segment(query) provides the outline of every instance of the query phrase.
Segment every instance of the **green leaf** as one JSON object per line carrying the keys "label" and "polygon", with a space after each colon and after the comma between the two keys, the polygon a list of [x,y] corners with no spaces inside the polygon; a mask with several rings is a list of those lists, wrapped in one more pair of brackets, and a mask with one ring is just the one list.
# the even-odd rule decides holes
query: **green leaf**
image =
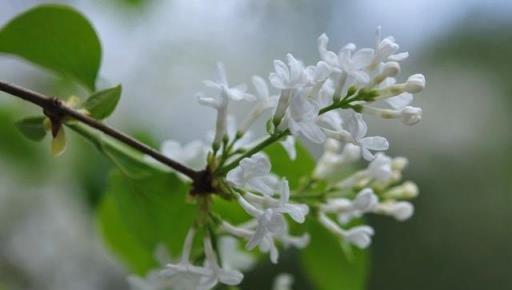
{"label": "green leaf", "polygon": [[16,122],[16,126],[24,136],[33,141],[40,141],[46,136],[47,132],[44,126],[45,117],[28,117]]}
{"label": "green leaf", "polygon": [[116,253],[122,262],[126,263],[133,272],[142,275],[149,269],[158,266],[153,256],[153,252],[142,245],[123,219],[113,195],[109,195],[104,197],[99,207],[97,215],[97,221],[99,229],[107,246]]}
{"label": "green leaf", "polygon": [[101,45],[94,28],[84,16],[72,8],[62,5],[48,4],[35,7],[19,15],[6,24],[0,31],[0,52],[15,55],[45,68],[75,79],[94,92],[95,84],[101,61]]}
{"label": "green leaf", "polygon": [[[112,198],[119,214],[119,218],[125,226],[124,231],[133,237],[137,244],[151,254],[159,244],[165,245],[172,256],[177,257],[181,251],[182,244],[188,230],[195,220],[196,214],[196,206],[187,202],[186,199],[189,188],[172,173],[155,173],[143,179],[134,180],[127,177],[116,169],[111,173],[108,183],[108,187],[105,198]],[[123,239],[116,239],[114,233],[108,232],[103,235],[113,251],[127,263],[130,268],[141,275],[151,268],[150,264],[141,262],[141,258],[131,253],[123,243]],[[104,228],[109,228],[116,221],[111,218],[105,218],[101,220]]]}
{"label": "green leaf", "polygon": [[104,119],[111,115],[115,109],[120,99],[121,95],[122,89],[121,85],[96,92],[89,97],[83,104],[83,108],[87,110],[93,118],[100,120]]}
{"label": "green leaf", "polygon": [[272,171],[279,176],[286,177],[288,180],[291,188],[296,188],[299,184],[302,178],[310,176],[316,164],[315,160],[308,150],[299,143],[296,143],[297,156],[296,160],[291,160],[284,149],[281,144],[276,143],[268,147],[265,151],[270,157],[272,165]]}
{"label": "green leaf", "polygon": [[352,247],[349,251],[343,249],[338,238],[329,232],[321,225],[317,221],[309,220],[306,226],[311,237],[311,241],[308,247],[301,251],[300,255],[302,266],[305,271],[317,290],[330,290],[334,289],[345,290],[361,290],[365,289],[368,255],[366,251],[357,249]]}

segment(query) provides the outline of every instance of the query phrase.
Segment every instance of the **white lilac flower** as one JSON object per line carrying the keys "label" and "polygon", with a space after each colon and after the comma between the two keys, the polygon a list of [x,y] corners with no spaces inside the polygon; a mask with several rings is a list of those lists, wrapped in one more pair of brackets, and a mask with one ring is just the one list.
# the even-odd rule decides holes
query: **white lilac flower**
{"label": "white lilac flower", "polygon": [[[302,248],[306,247],[310,239],[307,233],[301,236],[292,236],[288,234],[288,227],[285,222],[282,232],[277,235],[267,232],[259,244],[259,248],[262,253],[270,253],[270,258],[273,263],[278,263],[279,252],[275,244],[274,240],[280,241],[285,246],[292,246],[298,248]],[[258,224],[256,220],[253,220],[246,224],[241,226],[234,226],[225,221],[222,222],[221,228],[224,232],[239,238],[250,240],[256,233],[255,229],[257,228]],[[248,244],[245,248],[251,249]]]}
{"label": "white lilac flower", "polygon": [[226,72],[225,68],[223,64],[219,62],[217,65],[217,69],[213,80],[207,80],[203,82],[205,86],[209,87],[215,90],[219,94],[224,94],[231,99],[237,101],[245,100],[246,101],[255,101],[256,97],[250,94],[246,93],[247,87],[243,84],[232,87],[231,88],[227,80]]}
{"label": "white lilac flower", "polygon": [[412,125],[416,124],[421,120],[422,116],[422,109],[417,107],[407,106],[402,110],[400,112],[400,120],[403,124],[408,125]]}
{"label": "white lilac flower", "polygon": [[343,229],[337,224],[333,221],[324,213],[319,213],[319,220],[326,229],[350,243],[362,249],[369,246],[371,242],[371,238],[374,234],[373,228],[366,226],[356,226],[347,230]]}
{"label": "white lilac flower", "polygon": [[339,141],[332,139],[328,139],[325,143],[325,148],[324,152],[317,163],[313,175],[316,178],[320,179],[324,179],[329,177],[333,175],[345,165],[352,163],[358,160],[361,155],[361,151],[359,146],[349,143],[345,145],[341,153],[338,153],[340,145]]}
{"label": "white lilac flower", "polygon": [[268,196],[261,196],[248,192],[246,193],[245,198],[249,202],[262,208],[272,209],[279,213],[284,213],[289,214],[291,218],[295,221],[302,224],[305,220],[305,216],[309,213],[309,207],[304,204],[297,204],[289,202],[290,194],[289,185],[287,180],[281,180],[279,190],[280,196],[279,200]]}
{"label": "white lilac flower", "polygon": [[283,147],[287,154],[291,160],[295,160],[297,156],[295,140],[296,139],[292,136],[287,136],[285,139],[279,142]]}
{"label": "white lilac flower", "polygon": [[349,131],[352,138],[351,142],[361,147],[362,155],[367,161],[373,160],[374,156],[371,151],[384,151],[389,148],[389,144],[387,140],[383,137],[379,136],[366,137],[367,131],[367,127],[366,123],[363,119],[361,114],[355,113],[352,118],[351,117],[347,123],[348,132]]}
{"label": "white lilac flower", "polygon": [[323,33],[318,39],[318,49],[321,57],[330,67],[332,71],[337,73],[335,95],[338,100],[341,96],[345,94],[349,85],[354,81],[358,83],[366,84],[370,81],[369,76],[365,69],[369,66],[373,58],[373,50],[368,48],[362,49],[356,51],[356,47],[353,43],[349,43],[341,49],[337,55],[333,52],[327,49],[328,41],[328,37]]}
{"label": "white lilac flower", "polygon": [[223,236],[218,241],[218,248],[220,257],[221,257],[223,268],[229,270],[233,270],[246,271],[252,268],[256,261],[254,257],[244,252],[239,249],[239,243],[237,239],[227,236]]}
{"label": "white lilac flower", "polygon": [[362,217],[365,213],[372,212],[378,204],[378,198],[375,194],[371,188],[365,188],[358,193],[353,201],[346,198],[339,198],[329,199],[326,204],[322,205],[321,211],[325,213],[333,213],[337,214],[338,220],[341,224],[346,224],[352,220],[352,219]]}
{"label": "white lilac flower", "polygon": [[386,37],[382,39],[381,31],[381,27],[379,26],[376,31],[375,41],[375,45],[374,58],[368,69],[373,69],[381,63],[381,62],[389,60],[390,61],[401,61],[405,59],[409,56],[408,52],[396,53],[399,49],[399,45],[395,41],[394,37],[390,36]]}
{"label": "white lilac flower", "polygon": [[264,79],[258,76],[253,76],[252,81],[256,91],[257,102],[248,116],[242,123],[239,130],[241,133],[245,133],[252,125],[265,111],[276,107],[278,97],[274,95],[270,95],[269,89]]}
{"label": "white lilac flower", "polygon": [[294,281],[293,276],[290,274],[279,274],[274,280],[272,290],[292,290],[292,285]]}
{"label": "white lilac flower", "polygon": [[[302,224],[305,220],[305,216],[309,213],[309,209],[306,205],[289,203],[289,188],[288,183],[285,179],[281,184],[280,194],[281,196],[279,201],[274,200],[267,197],[259,197],[262,198],[255,201],[259,203],[263,202],[269,207],[264,209],[260,209],[247,200],[253,199],[257,196],[247,194],[247,199],[241,196],[238,197],[239,203],[246,212],[257,220],[257,225],[254,233],[251,237],[247,245],[247,249],[252,249],[257,246],[266,247],[265,244],[272,249],[274,248],[273,243],[273,236],[279,237],[287,235],[288,227],[284,218],[283,214],[287,214],[295,221]],[[277,259],[277,253],[271,252],[271,259]]]}
{"label": "white lilac flower", "polygon": [[275,72],[272,72],[269,76],[270,81],[272,85],[276,88],[281,90],[296,89],[301,88],[306,85],[308,80],[303,63],[300,61],[294,58],[292,54],[287,54],[288,67],[284,62],[280,60],[274,60],[274,66]]}
{"label": "white lilac flower", "polygon": [[392,175],[393,170],[392,169],[392,159],[386,155],[382,153],[377,153],[374,158],[370,163],[367,170],[368,176],[381,181],[385,181],[390,179]]}
{"label": "white lilac flower", "polygon": [[215,90],[213,96],[206,95],[200,92],[197,97],[200,104],[214,108],[217,112],[216,130],[213,144],[216,148],[220,143],[225,133],[226,129],[227,108],[229,99],[237,101],[243,100],[250,101],[256,100],[256,97],[245,92],[246,90],[245,86],[241,85],[233,87],[229,87],[227,80],[224,66],[222,63],[218,63],[216,73],[214,80],[203,81],[205,85]]}
{"label": "white lilac flower", "polygon": [[160,272],[161,277],[169,282],[167,286],[177,290],[194,289],[210,289],[203,281],[211,275],[211,271],[204,267],[200,267],[192,265],[189,260],[195,234],[195,229],[191,228],[188,233],[184,243],[181,259],[177,264],[168,263],[165,267],[165,269]]}
{"label": "white lilac flower", "polygon": [[290,54],[287,54],[288,66],[280,60],[275,60],[274,63],[275,72],[271,73],[269,77],[271,84],[276,88],[281,90],[278,102],[273,118],[274,125],[278,126],[285,114],[290,102],[290,100],[295,94],[297,90],[303,88],[308,82],[308,78],[305,72],[304,65]]}
{"label": "white lilac flower", "polygon": [[414,206],[410,202],[404,201],[389,201],[378,204],[374,210],[375,213],[391,216],[399,221],[404,221],[408,219],[413,215],[414,211]]}
{"label": "white lilac flower", "polygon": [[220,282],[221,283],[227,285],[234,286],[240,284],[243,278],[243,274],[239,271],[221,268],[218,263],[217,257],[215,252],[213,249],[210,237],[206,236],[203,241],[205,254],[206,258],[205,267],[210,271],[209,276],[202,276],[201,283],[203,288],[198,289],[211,289]]}
{"label": "white lilac flower", "polygon": [[318,124],[318,113],[319,109],[316,104],[300,95],[298,96],[294,96],[291,101],[285,118],[285,122],[292,135],[297,136],[302,136],[312,142],[317,143],[323,143],[326,138],[325,134]]}
{"label": "white lilac flower", "polygon": [[238,187],[252,191],[256,191],[268,195],[272,195],[275,191],[275,178],[270,174],[271,168],[271,164],[267,157],[263,154],[259,153],[248,158],[244,158],[239,164],[239,166],[228,172],[226,179],[229,182]]}

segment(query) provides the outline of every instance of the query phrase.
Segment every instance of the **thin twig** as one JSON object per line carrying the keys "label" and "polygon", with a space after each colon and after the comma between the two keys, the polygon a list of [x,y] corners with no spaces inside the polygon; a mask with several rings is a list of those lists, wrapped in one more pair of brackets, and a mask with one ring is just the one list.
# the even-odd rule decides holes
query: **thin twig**
{"label": "thin twig", "polygon": [[120,141],[135,149],[152,157],[160,162],[185,175],[195,181],[200,177],[201,173],[186,166],[163,155],[157,151],[126,134],[104,124],[65,105],[57,98],[47,96],[43,94],[36,92],[8,83],[0,81],[0,90],[11,95],[15,96],[32,103],[42,108],[47,113],[57,116],[68,117],[81,122],[100,131],[109,136]]}

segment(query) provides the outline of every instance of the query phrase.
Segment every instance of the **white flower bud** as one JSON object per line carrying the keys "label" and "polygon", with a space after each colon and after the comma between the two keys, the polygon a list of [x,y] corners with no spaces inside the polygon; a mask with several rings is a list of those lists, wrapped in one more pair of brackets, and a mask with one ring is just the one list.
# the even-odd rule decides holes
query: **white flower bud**
{"label": "white flower bud", "polygon": [[373,209],[378,203],[378,198],[375,194],[372,189],[368,188],[365,188],[357,194],[356,198],[354,199],[352,204],[354,208],[362,212],[367,212],[373,210]]}
{"label": "white flower bud", "polygon": [[388,62],[384,64],[383,69],[381,73],[382,76],[387,77],[393,77],[399,74],[401,69],[400,68],[400,64],[397,62]]}
{"label": "white flower bud", "polygon": [[396,186],[390,189],[383,194],[384,199],[410,199],[414,198],[418,196],[419,192],[417,185],[412,182],[408,181],[398,186]]}
{"label": "white flower bud", "polygon": [[426,84],[425,78],[423,74],[415,74],[410,76],[405,84],[405,88],[403,89],[407,92],[412,93],[418,93],[422,91],[425,87],[425,82]]}
{"label": "white flower bud", "polygon": [[334,139],[330,138],[328,138],[325,143],[324,146],[324,150],[327,152],[332,153],[336,153],[340,150],[341,146],[340,147],[340,142]]}
{"label": "white flower bud", "polygon": [[347,162],[354,162],[358,160],[361,156],[361,150],[360,146],[355,145],[351,143],[347,143],[343,149],[342,154],[343,160]]}
{"label": "white flower bud", "polygon": [[347,230],[344,234],[344,238],[349,242],[362,249],[367,248],[371,243],[371,238],[374,234],[374,229],[368,226],[358,226]]}
{"label": "white flower bud", "polygon": [[403,124],[408,125],[412,125],[416,124],[421,120],[422,114],[422,109],[417,107],[407,106],[400,113],[400,120]]}
{"label": "white flower bud", "polygon": [[375,158],[369,165],[367,170],[369,177],[371,177],[381,181],[386,181],[390,179],[392,175],[393,172],[391,166],[391,158],[382,153],[378,153]]}
{"label": "white flower bud", "polygon": [[409,162],[407,158],[403,157],[394,157],[391,164],[392,169],[398,171],[403,171],[408,164]]}
{"label": "white flower bud", "polygon": [[413,215],[414,211],[414,207],[410,202],[404,201],[396,202],[392,201],[390,202],[382,203],[377,206],[375,210],[376,213],[392,216],[394,218],[399,221],[404,221],[408,219]]}

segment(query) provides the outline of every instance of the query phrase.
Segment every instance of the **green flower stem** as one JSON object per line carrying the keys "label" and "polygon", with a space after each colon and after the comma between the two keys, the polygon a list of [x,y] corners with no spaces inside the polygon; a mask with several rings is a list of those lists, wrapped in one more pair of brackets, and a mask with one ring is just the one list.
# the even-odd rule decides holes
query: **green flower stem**
{"label": "green flower stem", "polygon": [[222,175],[226,173],[237,166],[240,162],[240,161],[253,155],[261,151],[270,145],[279,140],[290,133],[289,129],[284,131],[280,132],[270,136],[265,139],[243,154],[234,161],[219,169],[215,173],[215,175]]}

